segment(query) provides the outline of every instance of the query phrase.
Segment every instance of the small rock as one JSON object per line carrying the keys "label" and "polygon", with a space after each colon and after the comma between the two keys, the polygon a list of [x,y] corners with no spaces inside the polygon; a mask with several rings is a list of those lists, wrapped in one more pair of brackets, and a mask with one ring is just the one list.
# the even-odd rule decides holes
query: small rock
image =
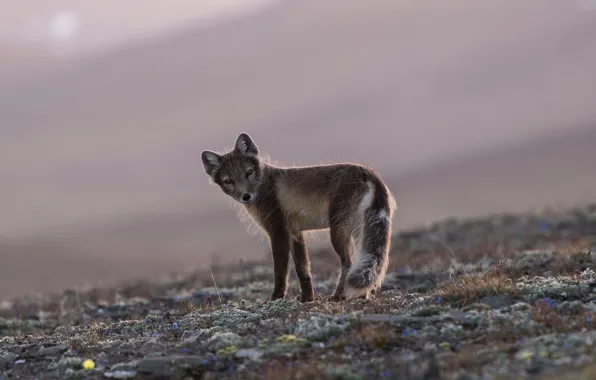
{"label": "small rock", "polygon": [[68,350],[68,346],[66,345],[57,345],[55,346],[46,347],[41,349],[40,348],[39,355],[42,356],[53,356],[57,357],[62,355],[62,354]]}
{"label": "small rock", "polygon": [[111,366],[111,371],[115,372],[122,371],[130,371],[135,369],[138,368],[139,364],[139,360],[132,360],[134,361],[118,363]]}
{"label": "small rock", "polygon": [[511,297],[504,295],[497,295],[493,296],[487,296],[482,299],[482,303],[483,303],[489,306],[493,309],[498,309],[513,305],[515,302]]}
{"label": "small rock", "polygon": [[202,330],[198,331],[184,331],[181,338],[183,340],[182,344],[195,344],[203,334],[205,332]]}
{"label": "small rock", "polygon": [[399,316],[388,314],[368,314],[366,315],[362,315],[362,319],[369,322],[401,322],[405,320],[404,316]]}
{"label": "small rock", "polygon": [[137,372],[133,370],[117,370],[115,371],[109,371],[104,373],[104,376],[108,378],[119,379],[128,379],[133,378],[137,376]]}
{"label": "small rock", "polygon": [[138,372],[144,374],[150,374],[154,376],[168,376],[172,374],[173,370],[170,363],[168,362],[168,358],[147,358],[149,359],[144,359],[139,362]]}
{"label": "small rock", "polygon": [[262,357],[263,356],[263,352],[257,349],[250,348],[248,349],[241,349],[236,352],[235,357],[240,358],[246,358],[252,360],[256,360]]}
{"label": "small rock", "polygon": [[455,309],[457,310],[451,310],[451,315],[456,321],[461,322],[465,321],[466,319],[466,313],[460,310]]}
{"label": "small rock", "polygon": [[429,316],[409,316],[386,314],[363,314],[360,319],[370,322],[384,322],[405,323],[428,322],[436,322],[441,320],[440,316],[433,315]]}
{"label": "small rock", "polygon": [[150,375],[157,377],[171,377],[177,370],[177,368],[190,368],[202,366],[203,357],[195,356],[185,355],[183,356],[176,356],[160,357],[146,358],[139,361],[138,369],[138,373]]}
{"label": "small rock", "polygon": [[0,371],[4,370],[8,370],[11,369],[14,364],[17,360],[18,356],[12,353],[8,353],[0,358]]}

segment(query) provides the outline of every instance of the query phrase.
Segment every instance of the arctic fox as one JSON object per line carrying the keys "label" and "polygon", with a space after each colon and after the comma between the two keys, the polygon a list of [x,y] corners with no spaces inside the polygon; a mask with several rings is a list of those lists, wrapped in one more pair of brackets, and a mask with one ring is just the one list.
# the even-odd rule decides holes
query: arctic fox
{"label": "arctic fox", "polygon": [[313,301],[314,295],[310,264],[304,237],[304,231],[329,229],[332,246],[341,260],[341,270],[332,301],[348,300],[356,298],[368,298],[370,294],[380,288],[388,266],[393,214],[396,209],[396,202],[390,191],[376,172],[366,166],[350,163],[281,168],[264,162],[256,145],[248,134],[242,132],[236,139],[234,150],[221,155],[211,151],[203,151],[201,156],[205,171],[214,185],[219,186],[223,192],[241,204],[269,238],[274,264],[274,289],[269,300],[283,299],[286,295],[288,284],[289,258],[291,251],[300,285],[302,303]]}

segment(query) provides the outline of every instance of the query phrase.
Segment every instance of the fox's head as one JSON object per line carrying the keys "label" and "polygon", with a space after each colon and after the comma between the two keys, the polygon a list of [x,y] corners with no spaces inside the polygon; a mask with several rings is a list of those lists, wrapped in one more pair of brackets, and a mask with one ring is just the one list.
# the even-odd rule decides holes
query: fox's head
{"label": "fox's head", "polygon": [[244,204],[249,204],[255,201],[258,195],[258,186],[262,175],[261,164],[258,154],[258,148],[247,133],[241,133],[236,140],[234,149],[226,154],[220,155],[211,151],[203,151],[201,157],[206,174],[210,177],[213,182],[221,188],[224,193],[230,196],[237,201]]}

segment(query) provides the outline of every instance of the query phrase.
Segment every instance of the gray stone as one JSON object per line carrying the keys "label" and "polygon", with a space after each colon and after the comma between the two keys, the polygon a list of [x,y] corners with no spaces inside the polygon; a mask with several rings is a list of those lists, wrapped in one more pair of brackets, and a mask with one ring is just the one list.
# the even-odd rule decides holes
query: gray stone
{"label": "gray stone", "polygon": [[249,348],[247,349],[241,349],[236,352],[235,356],[238,358],[246,358],[252,360],[257,360],[263,356],[263,352],[257,349]]}
{"label": "gray stone", "polygon": [[117,370],[115,371],[109,371],[104,373],[104,376],[108,378],[119,379],[128,379],[133,378],[137,376],[137,372],[133,370]]}
{"label": "gray stone", "polygon": [[450,314],[456,321],[460,322],[460,323],[465,321],[467,316],[466,313],[460,310],[452,310]]}
{"label": "gray stone", "polygon": [[198,331],[184,331],[181,338],[183,340],[182,344],[192,344],[190,345],[197,343],[204,332],[205,331],[202,330]]}
{"label": "gray stone", "polygon": [[12,353],[8,353],[0,358],[0,370],[8,370],[12,368],[15,362],[18,358],[18,356]]}
{"label": "gray stone", "polygon": [[158,376],[172,377],[179,369],[186,369],[200,366],[204,358],[199,356],[186,356],[180,355],[178,356],[157,357],[141,359],[138,366],[137,372],[143,374]]}
{"label": "gray stone", "polygon": [[134,361],[118,363],[111,366],[111,371],[127,371],[136,369],[139,365],[139,360],[132,360]]}
{"label": "gray stone", "polygon": [[68,351],[68,346],[66,345],[55,345],[57,346],[53,346],[42,348],[40,349],[39,354],[41,356],[52,356],[57,357],[61,356],[64,352]]}
{"label": "gray stone", "polygon": [[482,303],[483,303],[489,306],[493,309],[498,309],[513,305],[515,302],[515,300],[508,296],[504,295],[496,295],[494,296],[487,296],[482,299]]}
{"label": "gray stone", "polygon": [[436,322],[441,320],[442,318],[438,316],[434,315],[428,316],[406,316],[402,315],[382,314],[364,314],[359,317],[363,320],[370,322],[382,322],[405,323],[428,322]]}

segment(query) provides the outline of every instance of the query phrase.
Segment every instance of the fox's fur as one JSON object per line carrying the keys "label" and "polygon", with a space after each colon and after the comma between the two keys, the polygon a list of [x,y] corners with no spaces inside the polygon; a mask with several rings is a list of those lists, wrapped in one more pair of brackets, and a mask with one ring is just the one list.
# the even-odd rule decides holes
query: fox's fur
{"label": "fox's fur", "polygon": [[259,155],[258,147],[245,132],[238,136],[233,150],[224,154],[204,150],[201,156],[204,168],[211,181],[225,193],[241,204],[252,218],[268,236],[273,254],[275,282],[271,300],[286,297],[290,254],[292,254],[301,290],[301,300],[305,302],[314,300],[314,295],[310,265],[304,237],[306,231],[329,229],[332,246],[341,259],[341,271],[332,300],[366,298],[380,287],[385,276],[388,264],[393,215],[396,209],[396,202],[387,187],[375,171],[362,165],[346,163],[301,167],[281,168],[265,162]]}

